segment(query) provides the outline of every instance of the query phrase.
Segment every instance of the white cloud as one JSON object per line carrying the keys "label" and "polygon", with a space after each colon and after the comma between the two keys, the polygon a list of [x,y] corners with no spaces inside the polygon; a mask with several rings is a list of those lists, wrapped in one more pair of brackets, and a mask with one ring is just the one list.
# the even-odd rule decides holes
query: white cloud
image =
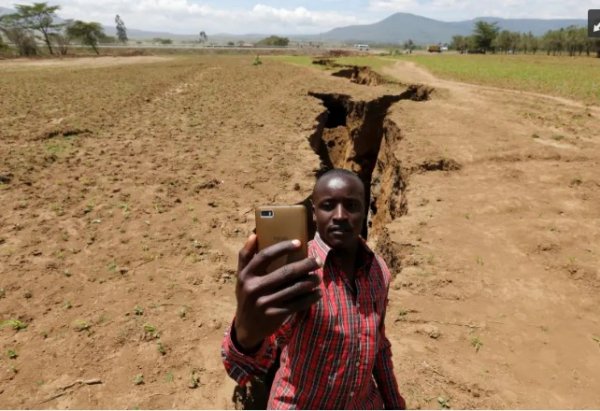
{"label": "white cloud", "polygon": [[397,11],[407,11],[413,8],[418,7],[418,2],[415,0],[371,0],[369,3],[370,8],[374,10]]}
{"label": "white cloud", "polygon": [[[202,30],[212,33],[223,33],[242,34],[249,33],[288,34],[301,33],[306,34],[322,32],[340,26],[361,23],[358,18],[349,14],[333,11],[314,11],[305,7],[287,8],[279,8],[257,3],[249,8],[223,9],[204,3],[198,3],[187,0],[107,0],[100,2],[93,0],[58,0],[50,3],[62,6],[59,12],[60,17],[102,22],[106,25],[114,25],[115,14],[120,14],[127,26],[131,28],[187,34],[197,33]],[[15,0],[0,0],[0,6],[11,7]]]}
{"label": "white cloud", "polygon": [[587,19],[587,9],[592,8],[600,8],[600,0],[586,3],[579,0],[481,0],[477,1],[469,0],[369,0],[369,8],[372,10],[390,12],[408,12],[448,21],[464,20],[481,16],[494,16],[506,18],[574,18]]}

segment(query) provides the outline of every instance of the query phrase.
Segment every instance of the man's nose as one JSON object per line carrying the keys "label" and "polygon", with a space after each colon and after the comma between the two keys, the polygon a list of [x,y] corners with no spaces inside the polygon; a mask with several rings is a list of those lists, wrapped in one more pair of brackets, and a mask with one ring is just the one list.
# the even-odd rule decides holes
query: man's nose
{"label": "man's nose", "polygon": [[346,216],[346,211],[343,206],[342,204],[339,204],[335,207],[334,212],[334,218],[339,220],[340,219],[346,219],[347,215]]}

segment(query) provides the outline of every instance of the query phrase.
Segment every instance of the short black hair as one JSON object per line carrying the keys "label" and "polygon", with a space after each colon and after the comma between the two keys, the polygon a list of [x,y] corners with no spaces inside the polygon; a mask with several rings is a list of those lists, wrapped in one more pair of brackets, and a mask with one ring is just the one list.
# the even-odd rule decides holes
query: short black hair
{"label": "short black hair", "polygon": [[[349,177],[354,179],[359,182],[362,186],[365,193],[366,193],[366,186],[364,182],[357,173],[347,169],[339,168],[334,168],[326,171],[320,174],[316,180],[314,188],[315,188],[318,186],[319,182],[327,178],[330,178],[335,176],[342,177]],[[313,194],[314,190],[313,188]]]}

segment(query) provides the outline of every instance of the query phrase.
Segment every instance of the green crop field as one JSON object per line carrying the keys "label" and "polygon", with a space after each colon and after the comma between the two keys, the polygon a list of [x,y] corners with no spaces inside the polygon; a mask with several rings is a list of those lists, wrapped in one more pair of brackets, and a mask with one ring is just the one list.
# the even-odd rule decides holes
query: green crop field
{"label": "green crop field", "polygon": [[424,55],[402,56],[398,59],[412,61],[426,68],[439,77],[465,82],[537,92],[580,100],[587,103],[596,104],[600,103],[600,59],[589,57],[579,57],[532,55],[469,55],[448,54],[444,55]]}
{"label": "green crop field", "polygon": [[[364,56],[335,58],[335,63],[368,66],[380,72],[384,67],[398,61],[412,61],[425,68],[441,78],[465,82],[541,93],[578,100],[591,104],[600,104],[600,59],[589,57],[579,57],[532,55],[463,55],[453,54],[433,55],[416,54],[408,56],[388,57]],[[300,65],[324,68],[324,66],[312,66],[312,56],[274,56],[269,59]]]}

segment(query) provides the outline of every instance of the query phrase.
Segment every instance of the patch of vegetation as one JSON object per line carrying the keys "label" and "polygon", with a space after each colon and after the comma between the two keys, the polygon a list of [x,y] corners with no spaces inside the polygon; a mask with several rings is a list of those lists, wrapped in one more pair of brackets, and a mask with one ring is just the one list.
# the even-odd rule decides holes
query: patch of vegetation
{"label": "patch of vegetation", "polygon": [[8,351],[7,349],[7,355],[9,359],[16,359],[18,356],[17,352],[13,349],[9,349]]}
{"label": "patch of vegetation", "polygon": [[163,45],[168,45],[173,44],[173,40],[168,38],[161,38],[157,37],[152,39],[152,42],[155,43]]}
{"label": "patch of vegetation", "polygon": [[440,405],[441,409],[450,409],[450,399],[446,397],[442,396],[439,396],[437,399],[438,404]]}
{"label": "patch of vegetation", "polygon": [[9,327],[17,331],[19,331],[27,328],[27,324],[17,319],[8,319],[10,320],[6,320],[1,323],[0,324],[0,329],[2,329],[6,327]]}
{"label": "patch of vegetation", "polygon": [[112,260],[107,266],[108,271],[112,272],[116,272],[117,266],[117,265],[116,261]]}
{"label": "patch of vegetation", "polygon": [[155,326],[151,324],[147,323],[143,325],[144,337],[144,339],[148,340],[157,339],[161,336],[156,326]]}
{"label": "patch of vegetation", "polygon": [[91,324],[84,320],[78,319],[73,322],[73,329],[78,332],[89,331],[91,328]]}
{"label": "patch of vegetation", "polygon": [[174,374],[170,371],[166,373],[165,377],[165,381],[168,383],[172,383],[174,380]]}
{"label": "patch of vegetation", "polygon": [[164,356],[165,355],[167,354],[166,348],[165,347],[161,341],[160,340],[157,344],[157,349],[160,354]]}
{"label": "patch of vegetation", "polygon": [[65,155],[71,149],[72,145],[69,141],[60,141],[58,140],[47,143],[46,142],[45,149],[48,153],[48,154],[53,155],[59,157]]}
{"label": "patch of vegetation", "polygon": [[135,385],[140,385],[144,384],[144,378],[143,374],[137,374],[136,376],[135,374],[133,381]]}
{"label": "patch of vegetation", "polygon": [[200,384],[200,370],[196,369],[193,369],[191,373],[190,382],[188,385],[189,388],[193,389],[197,388]]}
{"label": "patch of vegetation", "polygon": [[484,345],[480,338],[478,336],[474,336],[471,340],[471,345],[475,348],[476,352],[479,352],[483,345]]}

